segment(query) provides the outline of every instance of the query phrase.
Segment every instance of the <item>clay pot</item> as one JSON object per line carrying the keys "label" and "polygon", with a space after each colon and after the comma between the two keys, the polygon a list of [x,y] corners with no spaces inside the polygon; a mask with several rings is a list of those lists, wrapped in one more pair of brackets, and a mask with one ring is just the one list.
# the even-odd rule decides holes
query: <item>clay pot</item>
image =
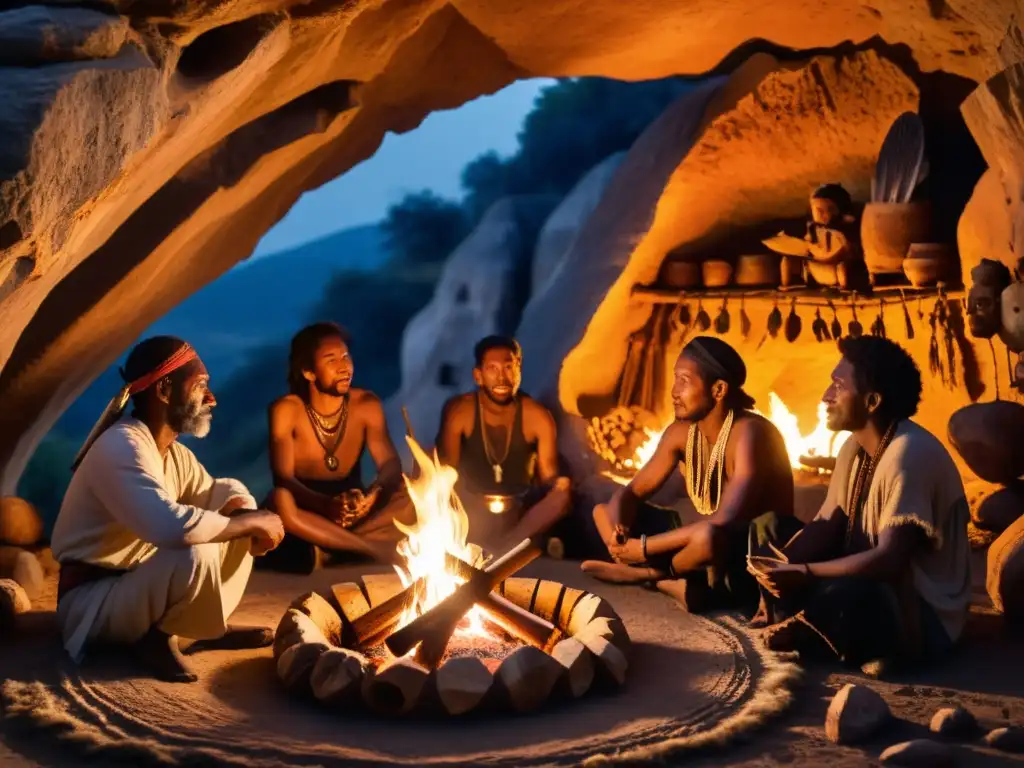
{"label": "clay pot", "polygon": [[1024,352],[1024,282],[1014,282],[1003,291],[1000,301],[1001,309],[1001,328],[999,336],[1011,351],[1019,353]]}
{"label": "clay pot", "polygon": [[940,243],[914,243],[909,248],[906,258],[903,262],[903,271],[912,286],[919,288],[934,285],[938,282],[948,281],[955,276],[958,270],[958,261],[955,252],[951,245]]}
{"label": "clay pot", "polygon": [[718,288],[726,286],[730,283],[733,271],[733,267],[729,262],[721,260],[709,260],[702,263],[703,284],[709,288]]}
{"label": "clay pot", "polygon": [[670,259],[663,262],[661,282],[665,287],[682,289],[699,287],[701,279],[701,264],[697,262],[674,259]]}
{"label": "clay pot", "polygon": [[861,237],[865,263],[870,274],[899,274],[903,272],[903,262],[912,243],[927,243],[931,235],[931,205],[927,202],[903,203],[891,203],[873,202],[865,204],[861,225]]}
{"label": "clay pot", "polygon": [[1024,626],[1024,517],[1021,517],[1001,534],[990,546],[987,557],[986,589],[995,607],[1004,613],[1007,623],[1019,627]]}
{"label": "clay pot", "polygon": [[735,284],[742,286],[778,286],[781,280],[780,269],[780,257],[772,254],[753,254],[739,256],[735,274]]}
{"label": "clay pot", "polygon": [[950,419],[948,426],[949,441],[971,470],[980,478],[989,482],[1008,485],[1024,474],[1024,418],[1024,406],[1014,402],[997,401],[969,405],[955,412]]}

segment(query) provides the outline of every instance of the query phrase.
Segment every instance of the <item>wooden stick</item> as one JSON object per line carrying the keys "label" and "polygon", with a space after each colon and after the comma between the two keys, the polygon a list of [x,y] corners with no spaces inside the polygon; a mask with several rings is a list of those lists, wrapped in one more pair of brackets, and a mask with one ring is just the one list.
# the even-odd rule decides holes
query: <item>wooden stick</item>
{"label": "wooden stick", "polygon": [[426,580],[422,578],[351,622],[357,643],[361,646],[370,646],[374,645],[390,634],[406,609],[410,606],[416,594],[424,588]]}
{"label": "wooden stick", "polygon": [[489,565],[485,571],[475,573],[451,595],[429,611],[388,637],[386,641],[387,646],[394,656],[402,657],[418,644],[433,637],[427,660],[438,661],[457,623],[468,610],[492,591],[496,585],[538,557],[541,550],[529,539],[525,539],[506,554]]}
{"label": "wooden stick", "polygon": [[409,415],[407,408],[403,405],[401,409],[402,416],[405,424],[407,436],[411,437],[415,439],[414,432]]}

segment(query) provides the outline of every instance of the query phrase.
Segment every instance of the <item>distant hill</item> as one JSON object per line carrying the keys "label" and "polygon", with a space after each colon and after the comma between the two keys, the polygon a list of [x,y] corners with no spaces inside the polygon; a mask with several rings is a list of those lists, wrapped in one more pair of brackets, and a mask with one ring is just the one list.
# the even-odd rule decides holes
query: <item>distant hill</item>
{"label": "distant hill", "polygon": [[[225,381],[246,362],[247,354],[287,340],[303,325],[309,322],[331,277],[342,271],[372,272],[380,268],[388,257],[382,230],[375,224],[340,231],[296,247],[243,262],[187,299],[145,331],[142,336],[168,334],[185,338],[196,347],[210,371],[214,384]],[[65,435],[84,435],[121,384],[116,364],[100,375],[59,420],[56,428]]]}

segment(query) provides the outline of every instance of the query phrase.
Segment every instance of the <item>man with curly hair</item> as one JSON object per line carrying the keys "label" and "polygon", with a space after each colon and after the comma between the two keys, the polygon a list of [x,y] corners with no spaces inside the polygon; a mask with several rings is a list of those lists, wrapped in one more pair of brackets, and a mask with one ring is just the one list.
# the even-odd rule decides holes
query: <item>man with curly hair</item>
{"label": "man with curly hair", "polygon": [[750,557],[749,569],[763,588],[762,620],[771,624],[763,638],[769,649],[814,655],[821,651],[856,665],[934,660],[950,649],[962,632],[970,603],[971,581],[967,527],[969,512],[960,475],[948,451],[936,437],[909,419],[917,412],[922,390],[920,372],[907,352],[891,341],[878,337],[843,338],[838,345],[842,356],[824,396],[830,430],[852,432],[839,454],[826,499],[817,516],[774,557]]}

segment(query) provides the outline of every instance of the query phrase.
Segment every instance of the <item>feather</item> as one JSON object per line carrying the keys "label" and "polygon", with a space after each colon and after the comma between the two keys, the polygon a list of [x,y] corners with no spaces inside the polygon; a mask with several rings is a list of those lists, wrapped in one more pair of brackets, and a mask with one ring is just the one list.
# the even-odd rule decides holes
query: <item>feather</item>
{"label": "feather", "polygon": [[123,414],[130,396],[130,385],[126,384],[109,402],[99,418],[90,431],[85,441],[73,460],[72,471],[76,470],[88,451],[101,434],[118,421]]}
{"label": "feather", "polygon": [[903,113],[894,121],[887,134],[880,149],[872,186],[872,201],[877,202],[906,203],[910,201],[914,191],[927,174],[928,168],[925,158],[924,127],[918,114],[909,111]]}

